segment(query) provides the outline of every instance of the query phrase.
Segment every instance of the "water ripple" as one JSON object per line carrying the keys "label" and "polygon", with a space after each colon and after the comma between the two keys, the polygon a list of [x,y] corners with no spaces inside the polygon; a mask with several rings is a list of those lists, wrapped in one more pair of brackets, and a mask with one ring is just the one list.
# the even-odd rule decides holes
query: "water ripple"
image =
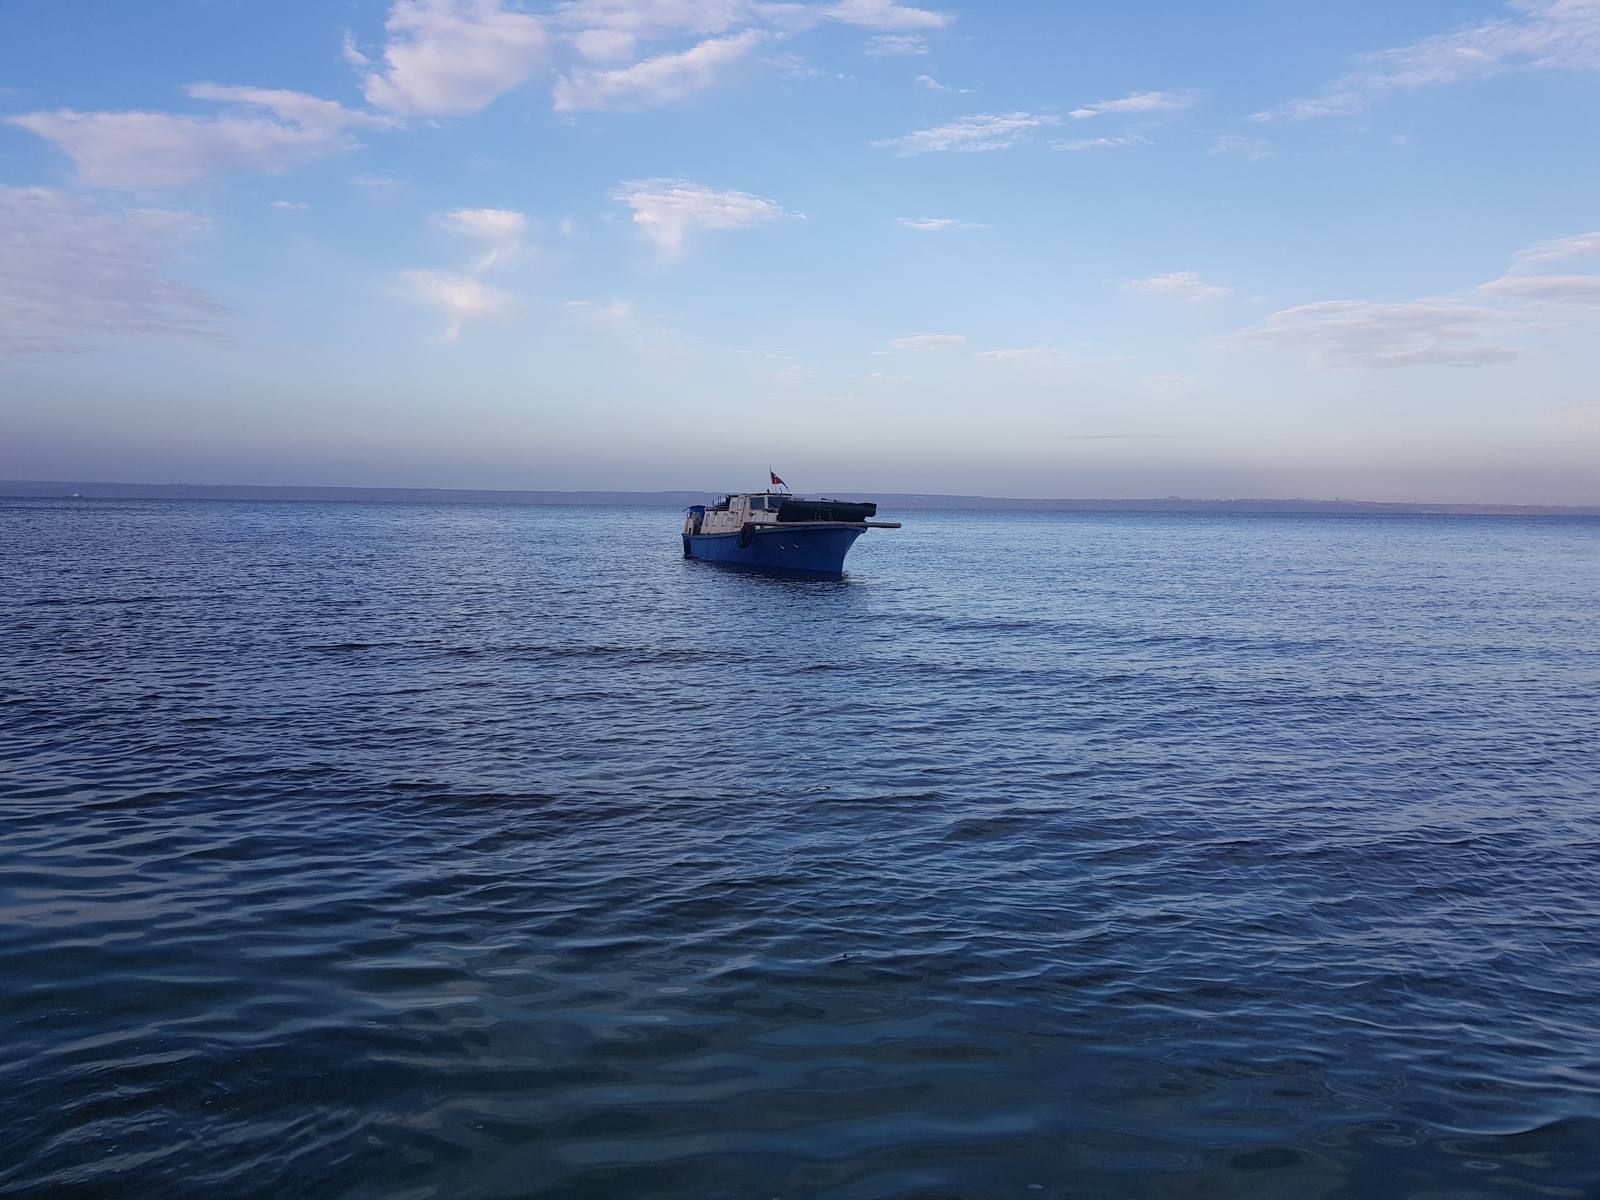
{"label": "water ripple", "polygon": [[1307,1197],[1588,1196],[1600,1189],[1600,1044],[1592,1014],[1600,901],[1600,522],[933,513],[858,547],[844,582],[811,584],[730,574],[673,557],[670,512],[92,501],[3,505],[5,642],[0,652],[0,913],[0,1195],[36,1198],[569,1198]]}

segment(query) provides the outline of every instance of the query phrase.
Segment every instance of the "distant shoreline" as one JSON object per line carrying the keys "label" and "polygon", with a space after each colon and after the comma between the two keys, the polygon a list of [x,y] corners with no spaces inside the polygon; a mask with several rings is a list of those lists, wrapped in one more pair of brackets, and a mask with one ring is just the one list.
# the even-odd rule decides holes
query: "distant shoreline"
{"label": "distant shoreline", "polygon": [[[0,499],[64,498],[76,495],[86,499],[131,499],[373,503],[432,503],[498,505],[545,505],[682,507],[707,501],[714,493],[686,491],[628,492],[237,485],[144,484],[73,481],[0,481]],[[1302,514],[1387,514],[1600,517],[1600,506],[1465,504],[1251,498],[1247,499],[1039,499],[925,494],[851,493],[834,498],[872,500],[887,510],[944,510]]]}

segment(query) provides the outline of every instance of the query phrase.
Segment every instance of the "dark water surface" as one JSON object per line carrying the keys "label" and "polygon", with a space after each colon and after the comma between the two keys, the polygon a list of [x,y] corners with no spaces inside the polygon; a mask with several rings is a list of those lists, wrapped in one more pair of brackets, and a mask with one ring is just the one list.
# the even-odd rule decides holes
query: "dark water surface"
{"label": "dark water surface", "polygon": [[777,1200],[967,1197],[1485,1198],[1600,1197],[1600,522],[1574,520],[917,513],[859,543],[843,583],[760,579],[678,559],[677,514],[664,510],[43,500],[0,504],[0,1195],[45,1198],[667,1198]]}

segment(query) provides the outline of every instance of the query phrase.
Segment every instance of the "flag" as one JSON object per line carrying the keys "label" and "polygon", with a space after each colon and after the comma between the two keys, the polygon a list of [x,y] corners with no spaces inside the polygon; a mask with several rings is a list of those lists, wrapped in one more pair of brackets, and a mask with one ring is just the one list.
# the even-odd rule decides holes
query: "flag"
{"label": "flag", "polygon": [[772,471],[769,466],[769,471],[770,481],[772,485],[787,488],[786,483]]}

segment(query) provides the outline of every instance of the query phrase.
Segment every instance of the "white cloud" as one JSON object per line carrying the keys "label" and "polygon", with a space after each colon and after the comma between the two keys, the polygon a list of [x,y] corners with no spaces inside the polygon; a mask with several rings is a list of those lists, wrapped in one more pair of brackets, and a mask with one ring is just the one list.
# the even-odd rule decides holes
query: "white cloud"
{"label": "white cloud", "polygon": [[1069,115],[1075,119],[1085,119],[1104,114],[1127,114],[1144,115],[1177,112],[1193,106],[1196,97],[1191,93],[1173,93],[1153,91],[1133,94],[1119,100],[1110,100],[1071,111]]}
{"label": "white cloud", "polygon": [[159,112],[41,112],[6,118],[10,122],[55,142],[76,162],[80,179],[91,186],[127,189],[175,188],[196,184],[215,174],[237,171],[287,172],[297,166],[355,148],[358,143],[344,131],[348,126],[391,128],[393,119],[348,110],[333,102],[291,91],[199,84],[188,88],[190,96],[267,109],[273,116],[205,117]]}
{"label": "white cloud", "polygon": [[740,29],[747,34],[757,26],[777,26],[781,32],[794,32],[817,25],[822,18],[809,6],[793,3],[764,3],[759,0],[570,0],[557,6],[552,21],[558,26],[572,31],[565,36],[584,59],[601,64],[629,63],[648,53],[640,49],[641,42],[689,36],[702,39]]}
{"label": "white cloud", "polygon": [[1596,231],[1537,243],[1516,254],[1510,271],[1504,277],[1479,286],[1478,292],[1492,297],[1543,304],[1576,307],[1600,306],[1600,275],[1537,275],[1529,273],[1530,269],[1540,264],[1600,256],[1600,231]]}
{"label": "white cloud", "polygon": [[1330,301],[1291,308],[1271,315],[1263,324],[1242,331],[1228,340],[1305,353],[1316,366],[1325,369],[1353,368],[1380,369],[1428,365],[1476,366],[1510,361],[1523,357],[1519,351],[1490,342],[1489,334],[1495,326],[1509,320],[1502,314],[1444,298],[1409,302]]}
{"label": "white cloud", "polygon": [[606,70],[581,69],[557,82],[554,89],[556,111],[635,110],[672,102],[716,84],[722,74],[770,36],[757,29],[726,37],[709,39],[683,52],[658,56],[625,68]]}
{"label": "white cloud", "polygon": [[973,356],[976,360],[990,362],[1008,362],[1046,359],[1058,356],[1060,351],[1049,349],[1005,349],[978,352]]}
{"label": "white cloud", "polygon": [[569,36],[569,41],[583,58],[593,62],[608,63],[627,60],[633,57],[637,48],[636,35],[620,30],[600,28],[580,31]]}
{"label": "white cloud", "polygon": [[597,61],[615,61],[638,57],[638,40],[685,35],[700,37],[725,32],[737,26],[764,23],[762,9],[799,9],[813,25],[816,19],[798,5],[765,5],[747,0],[569,0],[556,6],[551,19],[554,26],[575,31],[567,36],[586,56]]}
{"label": "white cloud", "polygon": [[888,345],[895,349],[938,349],[947,348],[965,342],[965,335],[957,334],[920,334],[909,337],[891,340]]}
{"label": "white cloud", "polygon": [[1477,290],[1490,296],[1541,303],[1578,306],[1600,306],[1600,275],[1530,276],[1512,274],[1479,286]]}
{"label": "white cloud", "polygon": [[1514,256],[1518,267],[1534,263],[1566,260],[1585,257],[1600,256],[1600,230],[1579,235],[1537,243]]}
{"label": "white cloud", "polygon": [[[829,4],[755,0],[565,0],[542,19],[510,8],[511,0],[396,0],[390,13],[384,69],[367,73],[367,95],[374,104],[405,114],[474,112],[523,81],[545,62],[549,29],[586,64],[570,69],[552,85],[558,112],[642,109],[672,102],[721,82],[729,70],[760,46],[832,21],[883,32],[871,42],[868,53],[920,53],[927,49],[914,32],[942,28],[953,19],[949,15],[882,0],[842,0]],[[346,56],[365,68],[371,61],[349,46]],[[694,46],[664,45],[687,37],[698,39]]]}
{"label": "white cloud", "polygon": [[1335,82],[1321,96],[1298,99],[1276,110],[1255,114],[1254,120],[1301,119],[1354,112],[1390,93],[1485,78],[1516,68],[1586,70],[1600,69],[1600,0],[1519,0],[1508,6],[1522,16],[1490,20],[1361,58],[1365,65]]}
{"label": "white cloud", "polygon": [[840,22],[877,30],[891,31],[941,28],[949,24],[953,18],[947,14],[899,5],[892,0],[843,0],[821,10],[823,15]]}
{"label": "white cloud", "polygon": [[443,310],[451,321],[439,340],[450,343],[458,339],[466,321],[498,317],[509,313],[516,300],[512,294],[486,285],[477,277],[489,269],[514,263],[525,254],[522,238],[527,222],[523,214],[512,210],[460,209],[434,219],[440,226],[485,244],[485,250],[469,267],[471,274],[443,271],[416,270],[401,272],[401,276],[410,286],[410,298]]}
{"label": "white cloud", "polygon": [[626,203],[634,209],[634,221],[656,245],[664,262],[682,258],[686,233],[694,228],[720,230],[733,229],[792,216],[776,204],[747,193],[733,191],[721,192],[682,180],[654,179],[624,182],[612,194],[613,199]]}
{"label": "white cloud", "polygon": [[1180,296],[1191,302],[1201,302],[1219,299],[1232,293],[1230,288],[1207,285],[1196,272],[1180,271],[1129,282],[1123,286],[1126,290],[1150,293]]}
{"label": "white cloud", "polygon": [[1256,138],[1248,138],[1232,134],[1225,134],[1218,137],[1210,152],[1212,155],[1238,152],[1246,154],[1250,159],[1259,159],[1267,157],[1272,153],[1272,146],[1266,139]]}
{"label": "white cloud", "polygon": [[556,27],[577,31],[568,35],[576,44],[593,49],[602,61],[638,56],[635,41],[687,35],[700,37],[727,32],[738,27],[763,25],[796,33],[830,20],[889,33],[946,27],[954,18],[946,14],[905,6],[886,0],[848,0],[822,5],[764,0],[569,0],[554,7],[551,20]]}
{"label": "white cloud", "polygon": [[914,82],[920,83],[930,90],[958,94],[974,94],[976,89],[966,88],[956,88],[943,84],[927,74],[914,76]]}
{"label": "white cloud", "polygon": [[401,277],[411,285],[413,298],[420,302],[441,309],[451,322],[439,340],[450,343],[458,338],[466,321],[504,316],[512,309],[515,299],[510,293],[490,287],[473,277],[452,272],[414,270],[401,272]]}
{"label": "white cloud", "polygon": [[525,215],[517,211],[486,209],[471,210],[461,209],[447,214],[439,221],[445,228],[486,243],[485,253],[474,262],[472,270],[479,272],[516,262],[524,253],[522,238],[526,225]]}
{"label": "white cloud", "polygon": [[[1295,307],[1273,314],[1263,323],[1223,340],[1305,352],[1316,366],[1327,369],[1354,367],[1373,369],[1422,365],[1473,366],[1512,361],[1525,356],[1517,349],[1496,344],[1491,338],[1497,329],[1529,325],[1529,319],[1514,313],[1473,306],[1451,297],[1404,302],[1332,301]],[[1600,231],[1538,243],[1515,255],[1511,272],[1474,290],[1483,297],[1520,303],[1583,310],[1579,315],[1600,315],[1600,275],[1539,275],[1527,273],[1530,265],[1600,255]]]}
{"label": "white cloud", "polygon": [[[525,80],[546,61],[546,31],[536,18],[509,8],[499,0],[395,0],[385,25],[390,37],[383,53],[384,69],[367,74],[364,91],[370,103],[395,112],[410,114],[460,114],[478,111]],[[366,58],[350,51],[347,56],[363,64]]]}
{"label": "white cloud", "polygon": [[1150,145],[1149,140],[1132,134],[1119,137],[1106,137],[1073,141],[1052,143],[1052,149],[1067,151],[1080,151],[1088,149],[1116,147],[1134,145]]}
{"label": "white cloud", "polygon": [[1035,115],[1024,112],[1003,115],[982,114],[961,118],[949,124],[911,133],[900,138],[872,142],[873,146],[896,146],[906,155],[938,151],[984,151],[1009,147],[1027,139],[1031,131],[1043,125],[1060,123],[1054,115]]}
{"label": "white cloud", "polygon": [[990,228],[986,225],[946,218],[894,218],[894,223],[922,232],[944,232],[956,229],[972,228]]}
{"label": "white cloud", "polygon": [[169,246],[208,235],[211,222],[193,213],[136,209],[106,212],[87,201],[44,188],[0,187],[0,355],[72,351],[81,339],[107,335],[174,335],[209,336],[212,322],[227,311],[207,293],[164,279],[157,270],[160,256]]}
{"label": "white cloud", "polygon": [[[549,21],[582,58],[597,67],[576,69],[554,86],[557,111],[635,109],[670,102],[719,82],[727,69],[759,45],[805,31],[831,21],[884,32],[869,43],[868,54],[923,53],[927,48],[912,31],[940,28],[952,20],[951,16],[882,0],[850,0],[824,5],[766,0],[568,0],[554,8]],[[701,39],[693,48],[653,47],[647,44],[686,37]]]}
{"label": "white cloud", "polygon": [[187,94],[193,98],[265,108],[283,120],[295,123],[310,129],[336,129],[353,126],[387,129],[396,127],[397,123],[393,118],[350,110],[335,102],[288,90],[198,83],[187,88]]}
{"label": "white cloud", "polygon": [[[868,56],[879,57],[924,55],[931,52],[927,43],[922,37],[913,35],[879,35],[869,39],[865,52]],[[918,81],[926,81],[927,85],[937,90],[950,90],[934,82],[926,76],[920,76]]]}

